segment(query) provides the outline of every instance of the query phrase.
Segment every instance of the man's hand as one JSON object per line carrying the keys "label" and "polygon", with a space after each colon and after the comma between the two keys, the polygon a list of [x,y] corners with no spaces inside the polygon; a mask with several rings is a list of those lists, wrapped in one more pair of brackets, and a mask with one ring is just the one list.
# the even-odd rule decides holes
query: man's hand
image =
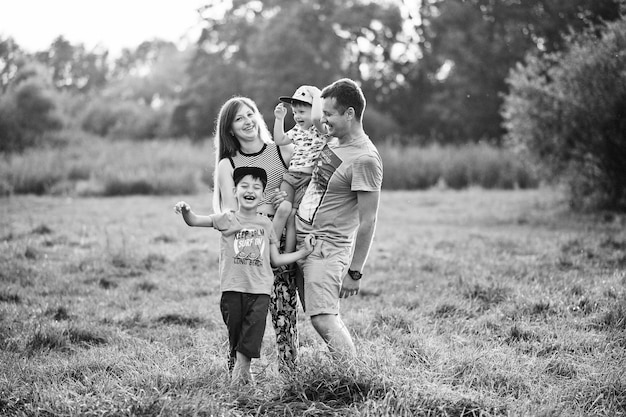
{"label": "man's hand", "polygon": [[313,98],[315,98],[321,95],[321,90],[315,86],[306,86],[306,89]]}
{"label": "man's hand", "polygon": [[275,118],[279,120],[283,120],[286,116],[287,112],[287,109],[285,105],[281,102],[276,106],[274,110],[274,114]]}
{"label": "man's hand", "polygon": [[347,272],[346,273],[343,279],[341,288],[340,293],[340,298],[347,298],[350,296],[358,294],[360,286],[360,280],[353,280]]}

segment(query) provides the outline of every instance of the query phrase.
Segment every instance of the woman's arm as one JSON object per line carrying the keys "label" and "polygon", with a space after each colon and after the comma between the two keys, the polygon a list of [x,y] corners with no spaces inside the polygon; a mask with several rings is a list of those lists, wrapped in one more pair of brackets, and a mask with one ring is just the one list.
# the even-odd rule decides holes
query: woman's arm
{"label": "woman's arm", "polygon": [[[274,190],[267,189],[266,194],[271,201],[272,206],[277,209],[280,204],[285,200],[286,196],[286,192],[282,191],[278,188]],[[294,146],[291,142],[290,144],[282,146],[278,146],[278,150],[287,168],[288,167],[294,150]]]}
{"label": "woman's arm", "polygon": [[235,196],[234,191],[235,186],[233,178],[233,169],[228,158],[225,158],[220,161],[216,170],[218,189],[214,190],[215,193],[219,193],[221,203],[220,206],[222,212],[235,211],[239,208]]}

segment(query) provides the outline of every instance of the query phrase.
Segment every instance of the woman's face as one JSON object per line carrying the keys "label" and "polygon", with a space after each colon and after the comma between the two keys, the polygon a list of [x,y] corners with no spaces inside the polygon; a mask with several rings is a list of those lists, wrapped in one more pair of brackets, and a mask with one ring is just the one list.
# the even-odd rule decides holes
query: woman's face
{"label": "woman's face", "polygon": [[252,109],[245,105],[241,105],[235,114],[231,127],[234,136],[240,141],[249,140],[256,140],[258,137],[258,130],[257,115]]}

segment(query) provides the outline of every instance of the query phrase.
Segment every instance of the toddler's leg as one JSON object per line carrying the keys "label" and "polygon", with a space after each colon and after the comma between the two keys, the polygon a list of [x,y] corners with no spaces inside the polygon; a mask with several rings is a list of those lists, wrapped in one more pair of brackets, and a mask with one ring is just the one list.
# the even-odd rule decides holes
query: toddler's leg
{"label": "toddler's leg", "polygon": [[277,209],[273,220],[273,224],[276,236],[279,238],[282,236],[290,215],[292,211],[292,204],[294,196],[294,191],[293,187],[284,180],[281,184],[280,190],[286,192],[286,196],[285,200],[281,203]]}
{"label": "toddler's leg", "polygon": [[286,223],[285,232],[285,252],[294,252],[296,249],[296,232],[295,219],[296,209],[292,209],[290,214]]}

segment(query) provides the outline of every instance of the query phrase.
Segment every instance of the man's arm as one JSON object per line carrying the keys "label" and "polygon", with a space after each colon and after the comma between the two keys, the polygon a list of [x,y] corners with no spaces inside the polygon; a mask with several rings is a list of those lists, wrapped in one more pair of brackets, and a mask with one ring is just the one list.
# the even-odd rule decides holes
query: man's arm
{"label": "man's arm", "polygon": [[311,113],[311,119],[318,132],[325,134],[326,132],[326,128],[321,121],[322,114],[321,91],[315,87],[310,87],[309,91],[313,98]]}
{"label": "man's arm", "polygon": [[372,192],[357,192],[358,201],[359,223],[356,236],[354,252],[350,266],[350,269],[362,272],[373,241],[376,226],[379,203],[380,191]]}
{"label": "man's arm", "polygon": [[[372,244],[376,226],[379,203],[380,191],[376,191],[368,192],[363,191],[357,192],[359,219],[359,224],[356,235],[353,256],[350,264],[349,269],[362,272]],[[357,294],[360,286],[360,281],[353,280],[347,272],[343,279],[339,297],[343,298]]]}

